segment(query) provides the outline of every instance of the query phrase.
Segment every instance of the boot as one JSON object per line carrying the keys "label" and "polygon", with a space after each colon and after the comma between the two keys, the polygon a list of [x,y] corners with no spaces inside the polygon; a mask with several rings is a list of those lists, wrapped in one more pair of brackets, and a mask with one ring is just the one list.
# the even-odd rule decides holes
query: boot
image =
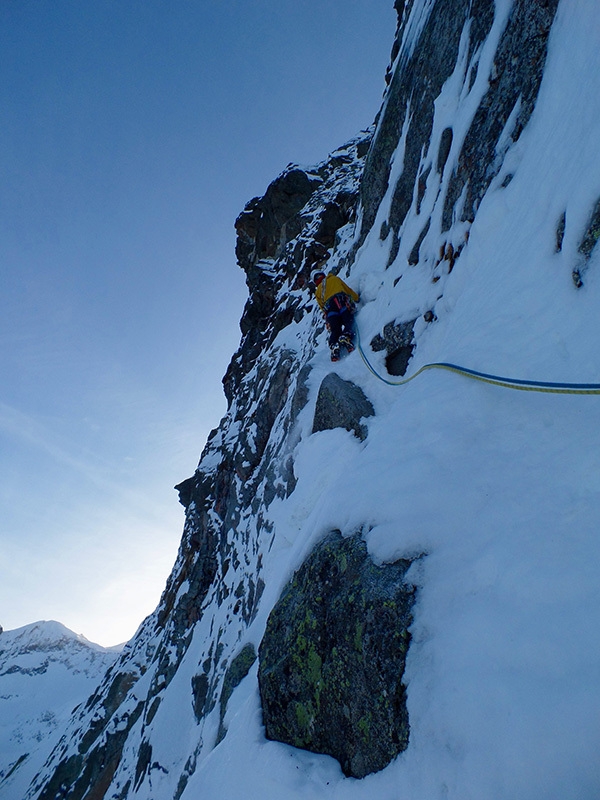
{"label": "boot", "polygon": [[346,333],[339,337],[339,343],[345,347],[348,353],[351,353],[355,349],[352,338],[353,337],[349,334]]}

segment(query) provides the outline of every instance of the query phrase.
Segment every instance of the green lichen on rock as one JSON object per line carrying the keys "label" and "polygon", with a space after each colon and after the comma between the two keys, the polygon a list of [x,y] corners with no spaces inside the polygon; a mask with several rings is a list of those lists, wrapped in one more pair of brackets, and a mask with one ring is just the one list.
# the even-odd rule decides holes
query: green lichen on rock
{"label": "green lichen on rock", "polygon": [[367,554],[365,543],[357,536],[345,537],[334,531],[315,549],[291,580],[271,613],[259,651],[259,683],[266,734],[268,738],[319,753],[329,754],[338,759],[346,775],[360,778],[384,767],[408,745],[409,725],[402,679],[410,637],[409,629],[415,589],[404,581],[411,559],[377,567]]}

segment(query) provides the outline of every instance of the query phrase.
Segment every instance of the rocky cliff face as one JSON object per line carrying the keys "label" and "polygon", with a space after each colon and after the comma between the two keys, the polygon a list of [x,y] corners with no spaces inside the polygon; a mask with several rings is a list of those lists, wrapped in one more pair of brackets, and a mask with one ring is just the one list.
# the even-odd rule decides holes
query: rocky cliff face
{"label": "rocky cliff face", "polygon": [[[196,473],[177,487],[186,511],[186,524],[177,560],[156,613],[146,620],[113,669],[79,715],[64,743],[55,752],[53,774],[40,776],[29,796],[39,798],[105,796],[127,797],[142,787],[169,784],[163,795],[180,798],[199,758],[213,747],[218,734],[215,714],[226,705],[227,679],[248,628],[255,619],[264,591],[264,558],[276,533],[268,512],[274,498],[287,498],[295,487],[292,453],[297,416],[308,401],[309,360],[323,324],[311,313],[314,305],[307,289],[312,267],[353,225],[360,175],[372,133],[367,132],[332,154],[325,162],[308,171],[292,165],[270,185],[264,197],[251,200],[236,222],[239,263],[246,272],[249,296],[241,323],[242,341],[223,381],[230,409],[218,428],[210,436]],[[165,758],[154,743],[152,733],[171,712],[162,709],[174,679],[188,696],[187,722],[199,734],[174,777],[172,754]],[[279,336],[293,325],[294,343]]]}
{"label": "rocky cliff face", "polygon": [[[429,556],[428,535],[414,538],[371,561],[382,508],[392,509],[375,495],[356,504],[361,513],[349,514],[324,487],[347,469],[336,460],[340,451],[366,475],[377,470],[370,449],[371,430],[388,405],[373,386],[359,386],[358,357],[332,376],[321,319],[309,292],[311,271],[323,259],[350,282],[359,280],[364,302],[373,305],[364,315],[369,355],[380,353],[380,369],[400,376],[440,315],[440,302],[470,244],[470,234],[486,196],[508,190],[518,166],[516,148],[536,109],[558,0],[451,0],[396,2],[399,21],[382,109],[374,126],[311,169],[290,165],[259,198],[251,199],[236,221],[238,261],[246,273],[249,295],[241,323],[242,340],[224,379],[228,413],[210,436],[195,474],[177,487],[187,515],[178,557],[159,605],[73,720],[49,761],[30,788],[27,798],[187,800],[202,790],[199,773],[227,740],[232,698],[243,685],[261,686],[262,718],[269,738],[337,758],[346,774],[360,777],[383,768],[410,744],[411,719],[404,676],[422,564]],[[588,265],[597,237],[592,204],[589,225],[580,231]],[[562,251],[566,217],[554,224]],[[315,468],[307,469],[302,459],[313,447]]]}

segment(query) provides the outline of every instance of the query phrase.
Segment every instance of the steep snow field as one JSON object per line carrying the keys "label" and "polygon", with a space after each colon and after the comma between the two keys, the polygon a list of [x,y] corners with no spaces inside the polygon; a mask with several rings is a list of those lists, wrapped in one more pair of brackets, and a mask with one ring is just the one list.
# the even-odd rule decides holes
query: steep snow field
{"label": "steep snow field", "polygon": [[[364,444],[342,429],[310,435],[317,388],[331,366],[324,334],[310,376],[311,400],[300,416],[294,468],[299,481],[291,497],[270,507],[277,537],[265,560],[266,595],[248,637],[258,647],[269,609],[281,588],[317,541],[334,527],[348,534],[362,528],[373,558],[382,563],[407,554],[428,553],[411,575],[419,588],[406,675],[411,730],[410,747],[385,770],[360,781],[344,778],[336,761],[264,740],[254,668],[234,693],[229,705],[227,737],[199,766],[182,797],[270,799],[345,798],[491,800],[593,800],[600,791],[600,579],[600,397],[547,394],[498,388],[441,371],[428,371],[405,387],[388,387],[368,372],[357,351],[334,368],[339,375],[360,385],[376,407]],[[393,265],[385,271],[389,244],[379,241],[379,221],[361,249],[348,281],[363,295],[357,321],[369,359],[384,376],[383,355],[370,353],[367,343],[389,322],[419,318],[415,330],[417,346],[408,373],[431,361],[449,361],[474,369],[520,379],[600,383],[600,248],[596,248],[583,275],[584,286],[576,290],[571,272],[585,263],[578,247],[600,193],[600,101],[595,78],[600,72],[600,18],[593,0],[582,0],[575,5],[561,2],[551,36],[545,75],[534,115],[482,202],[465,247],[452,272],[435,263],[443,240],[424,239],[419,266],[406,267],[406,256],[415,239],[407,236]],[[277,344],[299,348],[311,322],[284,329]],[[458,100],[437,106],[436,128],[464,113]],[[566,210],[563,251],[556,253],[556,224]],[[447,241],[464,241],[465,225],[450,230]],[[404,230],[422,229],[413,209]],[[421,316],[431,308],[438,319],[428,325]],[[450,161],[461,145],[455,138]]]}
{"label": "steep snow field", "polygon": [[62,734],[75,706],[86,700],[119,655],[119,648],[103,648],[74,633],[58,622],[36,623],[0,634],[0,799],[5,800],[19,800],[23,797],[32,778],[40,768]]}

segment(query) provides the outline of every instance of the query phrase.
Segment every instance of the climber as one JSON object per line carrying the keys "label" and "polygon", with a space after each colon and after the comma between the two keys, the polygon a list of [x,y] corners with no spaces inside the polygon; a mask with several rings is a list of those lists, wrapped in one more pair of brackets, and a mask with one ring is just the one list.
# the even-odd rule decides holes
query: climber
{"label": "climber", "polygon": [[313,279],[315,286],[315,297],[324,314],[327,326],[330,333],[329,340],[332,361],[338,361],[340,357],[340,346],[344,346],[349,354],[354,350],[354,324],[353,317],[355,308],[354,304],[359,301],[359,295],[342,281],[338,276],[333,273],[326,274],[321,271],[314,273]]}

